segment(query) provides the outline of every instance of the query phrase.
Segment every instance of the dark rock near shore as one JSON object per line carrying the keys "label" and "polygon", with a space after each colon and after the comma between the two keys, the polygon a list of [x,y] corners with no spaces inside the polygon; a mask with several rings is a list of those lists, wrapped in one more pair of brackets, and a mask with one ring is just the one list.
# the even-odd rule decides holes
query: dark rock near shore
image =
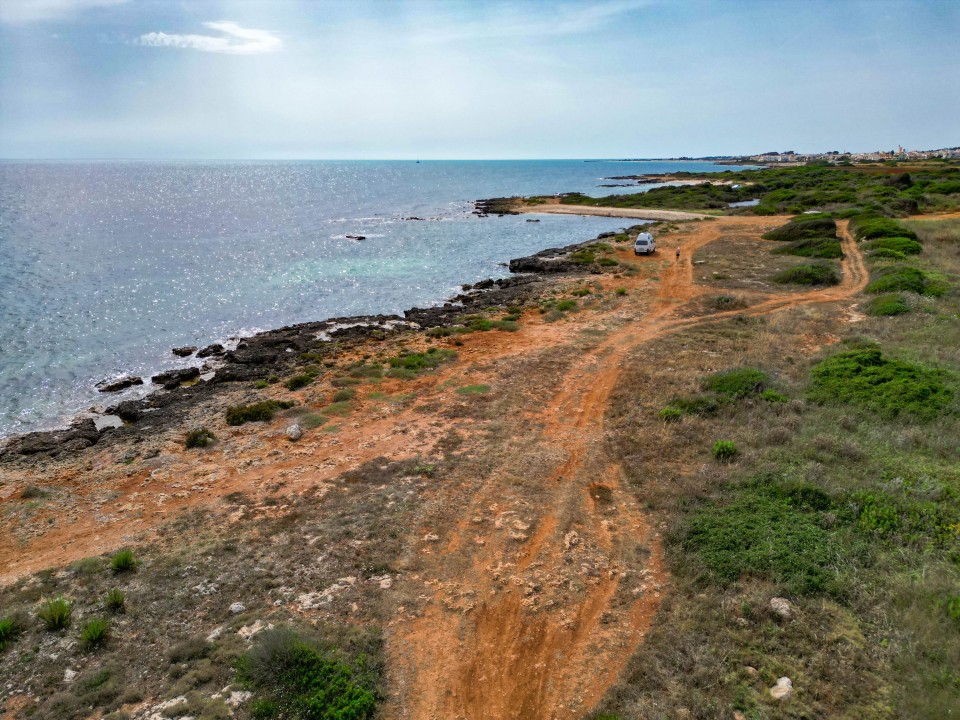
{"label": "dark rock near shore", "polygon": [[197,352],[197,357],[200,358],[223,355],[225,351],[223,344],[215,343],[205,347]]}
{"label": "dark rock near shore", "polygon": [[125,401],[109,409],[110,413],[119,416],[123,421],[133,423],[138,421],[141,416],[141,406],[144,404],[143,401]]}
{"label": "dark rock near shore", "polygon": [[499,215],[516,215],[520,214],[515,208],[516,204],[520,202],[521,198],[517,197],[502,197],[479,200],[475,202],[475,211],[482,215],[494,214]]}
{"label": "dark rock near shore", "polygon": [[109,393],[118,392],[130,387],[138,385],[143,385],[143,379],[138,376],[132,376],[128,375],[114,380],[106,380],[102,381],[95,386],[98,391],[102,393]]}
{"label": "dark rock near shore", "polygon": [[192,380],[200,376],[200,370],[196,366],[189,368],[177,369],[161,372],[151,377],[151,380],[154,384],[161,385],[166,389],[172,389],[184,382]]}
{"label": "dark rock near shore", "polygon": [[32,433],[15,438],[0,451],[0,455],[7,454],[32,455],[45,454],[56,454],[81,450],[96,444],[99,439],[100,435],[93,420],[88,418],[74,423],[69,429],[65,430]]}
{"label": "dark rock near shore", "polygon": [[351,235],[349,234],[345,236],[348,240],[349,239],[357,241],[361,241],[366,240],[366,236],[360,235]]}
{"label": "dark rock near shore", "polygon": [[179,357],[188,357],[198,350],[196,346],[183,346],[179,347],[172,348],[172,353]]}

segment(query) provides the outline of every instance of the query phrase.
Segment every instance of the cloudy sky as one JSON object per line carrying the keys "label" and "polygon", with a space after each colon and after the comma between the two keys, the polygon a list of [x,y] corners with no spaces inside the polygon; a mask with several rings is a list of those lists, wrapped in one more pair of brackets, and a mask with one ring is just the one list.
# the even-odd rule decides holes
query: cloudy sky
{"label": "cloudy sky", "polygon": [[793,149],[803,151],[929,148],[960,145],[960,5],[957,0],[607,0],[566,2],[451,0],[0,0],[0,158],[546,158],[695,156]]}

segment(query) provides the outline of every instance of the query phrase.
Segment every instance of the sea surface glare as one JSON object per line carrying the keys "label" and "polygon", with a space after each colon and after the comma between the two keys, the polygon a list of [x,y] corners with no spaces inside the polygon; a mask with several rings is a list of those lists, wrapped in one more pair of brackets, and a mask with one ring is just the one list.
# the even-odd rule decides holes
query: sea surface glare
{"label": "sea surface glare", "polygon": [[[30,162],[0,161],[0,436],[62,425],[73,414],[119,398],[96,393],[94,383],[126,372],[146,377],[160,370],[190,364],[171,355],[170,347],[205,344],[298,322],[359,314],[400,313],[407,308],[441,303],[464,283],[508,274],[502,262],[546,248],[587,240],[601,232],[633,224],[622,219],[542,216],[536,224],[521,216],[479,218],[471,214],[473,199],[577,191],[597,196],[636,188],[598,188],[606,176],[682,170],[726,170],[710,163],[542,161],[402,162]],[[350,240],[347,235],[365,235],[365,241]]]}

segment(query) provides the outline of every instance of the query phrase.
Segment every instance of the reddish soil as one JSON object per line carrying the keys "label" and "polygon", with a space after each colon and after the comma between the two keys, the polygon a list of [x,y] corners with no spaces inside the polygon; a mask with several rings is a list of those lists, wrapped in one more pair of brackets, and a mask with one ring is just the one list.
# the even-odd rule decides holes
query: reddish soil
{"label": "reddish soil", "polygon": [[[651,258],[634,258],[630,249],[619,250],[619,259],[639,267],[633,277],[598,276],[607,294],[622,286],[628,293],[612,311],[580,314],[565,322],[545,323],[535,311],[525,313],[519,333],[493,332],[464,335],[458,361],[416,381],[387,381],[376,389],[388,394],[416,392],[417,403],[445,408],[453,402],[450,383],[484,383],[496,362],[571,343],[586,327],[604,319],[609,329],[598,343],[581,352],[552,395],[523,414],[527,429],[546,458],[554,458],[546,472],[535,468],[523,476],[532,496],[528,503],[506,474],[515,472],[517,458],[497,458],[496,468],[457,509],[457,521],[419,555],[416,579],[426,603],[421,613],[399,612],[386,631],[391,696],[385,711],[386,718],[556,719],[581,717],[603,697],[649,629],[668,582],[657,521],[640,508],[622,481],[620,469],[603,458],[604,415],[623,360],[638,347],[678,330],[739,315],[757,316],[805,304],[831,302],[851,297],[864,287],[868,276],[857,245],[843,227],[843,281],[836,287],[759,297],[746,309],[685,316],[684,310],[709,289],[694,282],[694,252],[731,230],[756,236],[785,218],[727,217],[691,224]],[[114,549],[136,539],[149,540],[152,532],[185,509],[218,508],[229,493],[262,494],[267,487],[282,485],[287,493],[325,486],[339,474],[378,457],[399,458],[429,455],[454,423],[437,411],[431,414],[407,406],[382,411],[371,404],[361,423],[347,417],[337,434],[311,433],[295,446],[286,441],[279,421],[260,428],[213,428],[223,440],[198,456],[171,439],[153,468],[132,470],[119,463],[116,450],[87,450],[80,461],[57,464],[54,474],[40,478],[32,470],[18,470],[6,482],[0,509],[13,502],[13,492],[28,485],[62,488],[70,502],[38,508],[30,524],[0,534],[0,582]],[[673,246],[681,246],[681,261],[674,262]],[[425,537],[433,530],[427,521],[420,530]]]}

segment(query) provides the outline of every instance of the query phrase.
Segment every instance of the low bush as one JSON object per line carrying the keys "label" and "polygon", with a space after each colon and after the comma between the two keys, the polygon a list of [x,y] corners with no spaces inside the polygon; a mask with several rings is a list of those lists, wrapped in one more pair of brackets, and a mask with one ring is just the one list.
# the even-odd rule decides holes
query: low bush
{"label": "low bush", "polygon": [[868,256],[872,259],[880,259],[898,261],[903,261],[907,259],[907,255],[899,251],[887,249],[879,249],[868,252]]}
{"label": "low bush", "polygon": [[51,631],[57,631],[62,630],[70,626],[72,619],[72,604],[62,597],[57,597],[46,601],[36,613],[45,626],[46,630]]}
{"label": "low bush", "polygon": [[737,489],[731,502],[706,508],[693,516],[678,537],[685,562],[692,562],[698,571],[700,582],[729,586],[743,577],[755,577],[772,583],[785,592],[800,595],[835,591],[837,587],[833,563],[835,556],[834,544],[826,529],[825,515],[832,507],[831,499],[816,487],[803,484],[782,486],[760,479]]}
{"label": "low bush", "polygon": [[945,383],[945,373],[916,364],[886,358],[878,348],[864,348],[841,353],[820,361],[812,370],[812,382],[807,397],[818,403],[848,403],[857,404],[888,418],[907,415],[926,420],[939,416],[950,406],[955,392]]}
{"label": "low bush", "polygon": [[822,216],[812,217],[799,216],[782,226],[766,233],[761,237],[771,240],[787,242],[792,242],[807,238],[818,237],[834,237],[837,229],[835,221],[832,217]]}
{"label": "low bush", "polygon": [[394,370],[406,370],[416,374],[434,369],[445,363],[453,360],[457,357],[457,353],[451,350],[435,348],[431,348],[424,353],[408,353],[390,358],[388,362]]}
{"label": "low bush", "polygon": [[799,265],[786,269],[774,275],[772,279],[776,282],[786,284],[786,283],[808,285],[837,285],[840,281],[840,274],[834,266],[824,263]]}
{"label": "low bush", "polygon": [[317,376],[309,373],[302,373],[289,378],[283,383],[287,390],[294,391],[304,388],[313,383]]}
{"label": "low bush", "polygon": [[188,449],[201,448],[206,446],[216,439],[214,433],[206,427],[192,430],[187,434],[184,445]]}
{"label": "low bush", "polygon": [[678,416],[673,411],[679,412],[680,416],[688,414],[693,415],[709,415],[717,412],[721,405],[720,399],[712,395],[698,395],[675,398],[661,411],[661,417],[665,411],[669,417],[663,419],[678,419]]}
{"label": "low bush", "polygon": [[747,303],[740,297],[728,295],[720,295],[711,299],[709,302],[710,307],[716,310],[721,311],[732,310],[746,307]]}
{"label": "low bush", "polygon": [[843,257],[840,241],[835,238],[825,237],[811,237],[791,242],[786,246],[774,249],[773,253],[805,257],[836,259]]}
{"label": "low bush", "polygon": [[117,574],[134,571],[137,567],[138,563],[133,552],[128,549],[122,549],[116,553],[111,557],[110,566],[113,572]]}
{"label": "low bush", "polygon": [[659,411],[658,416],[660,419],[666,422],[672,422],[680,420],[684,415],[684,411],[678,408],[668,405]]}
{"label": "low bush", "polygon": [[345,388],[340,390],[339,390],[334,394],[332,400],[336,403],[351,400],[356,396],[356,390],[352,388]]}
{"label": "low bush", "polygon": [[124,613],[126,609],[125,604],[126,596],[125,592],[117,588],[112,588],[107,593],[105,597],[105,607],[111,612],[118,614]]}
{"label": "low bush", "polygon": [[905,237],[883,237],[866,242],[864,246],[866,250],[872,253],[877,251],[884,250],[898,252],[904,255],[916,255],[922,252],[923,246],[915,240]]}
{"label": "low bush", "polygon": [[248,405],[234,406],[227,409],[226,414],[226,421],[228,425],[237,426],[250,422],[260,422],[271,421],[279,409],[287,409],[294,406],[293,402],[285,401],[268,400]]}
{"label": "low bush", "polygon": [[875,274],[876,279],[869,283],[864,290],[869,293],[885,293],[903,291],[934,297],[938,297],[946,293],[947,287],[945,282],[934,278],[927,273],[914,267],[901,264],[882,269]]}
{"label": "low bush", "polygon": [[864,309],[867,314],[873,316],[891,316],[908,313],[911,309],[902,295],[895,293],[890,293],[877,296],[865,304]]}
{"label": "low bush", "polygon": [[86,650],[90,650],[100,646],[106,642],[109,637],[110,625],[109,620],[102,618],[93,618],[84,624],[80,633],[80,643],[82,648]]}
{"label": "low bush", "polygon": [[374,716],[377,704],[376,671],[364,653],[353,657],[305,637],[288,628],[268,629],[258,634],[254,645],[238,663],[239,679],[265,697],[255,699],[259,717],[287,717],[308,720],[365,720]]}
{"label": "low bush", "polygon": [[2,651],[11,644],[17,640],[24,630],[22,620],[16,616],[11,616],[0,619],[0,651]]}
{"label": "low bush", "polygon": [[734,442],[730,441],[720,440],[714,443],[711,451],[715,459],[722,461],[732,460],[739,452]]}
{"label": "low bush", "polygon": [[565,299],[561,300],[554,304],[553,309],[560,312],[564,312],[577,309],[578,305],[576,301],[572,299]]}
{"label": "low bush", "polygon": [[894,219],[871,214],[862,214],[851,218],[849,228],[855,237],[861,240],[866,240],[883,237],[902,237],[917,240],[917,234],[906,228]]}
{"label": "low bush", "polygon": [[769,379],[766,374],[755,368],[743,367],[715,373],[705,378],[703,382],[705,389],[734,398],[739,398],[762,390]]}
{"label": "low bush", "polygon": [[772,389],[766,389],[761,394],[761,398],[767,402],[776,403],[785,403],[789,401],[789,398],[782,394]]}

